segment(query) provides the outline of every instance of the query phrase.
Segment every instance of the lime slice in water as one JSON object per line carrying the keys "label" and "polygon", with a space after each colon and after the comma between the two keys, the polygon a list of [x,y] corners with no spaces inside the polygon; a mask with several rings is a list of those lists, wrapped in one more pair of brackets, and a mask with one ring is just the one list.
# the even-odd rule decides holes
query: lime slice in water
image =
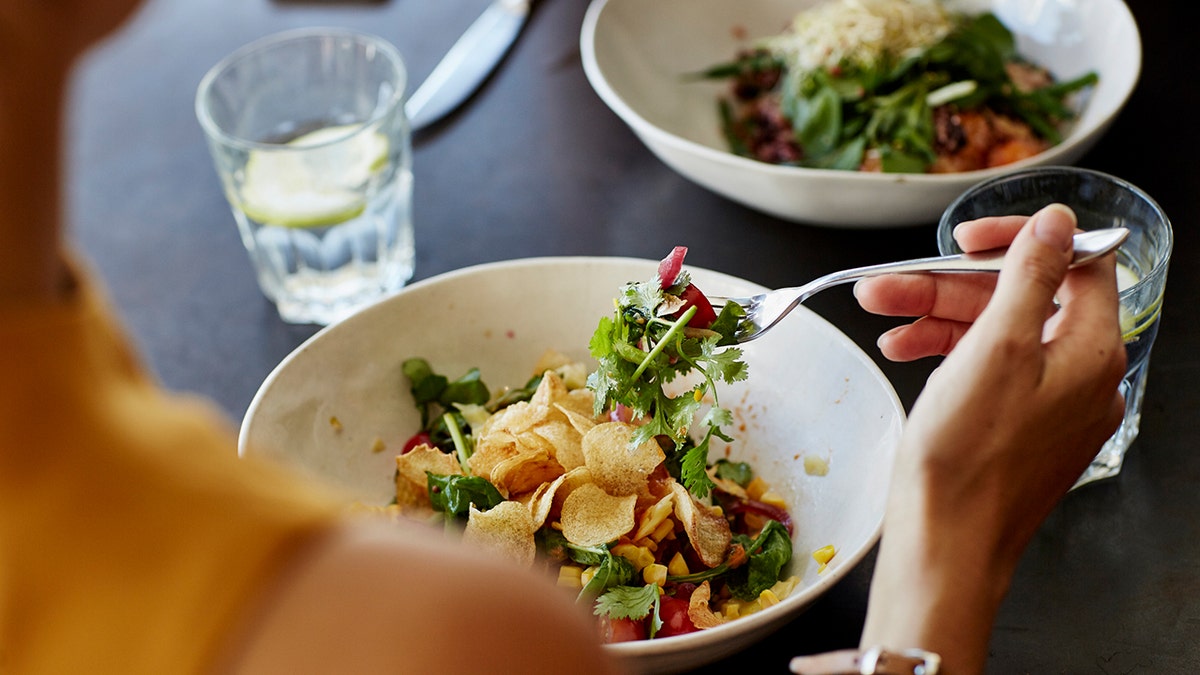
{"label": "lime slice in water", "polygon": [[[300,136],[276,150],[255,150],[250,152],[246,165],[239,205],[250,219],[278,226],[293,227],[315,227],[332,225],[357,217],[365,209],[366,195],[362,188],[373,173],[387,161],[388,140],[381,132],[361,133],[346,137],[353,125],[328,127]],[[310,148],[300,153],[299,148]],[[334,142],[343,136],[346,140]]]}
{"label": "lime slice in water", "polygon": [[[1142,308],[1136,315],[1133,308],[1128,307],[1123,304],[1119,306],[1119,319],[1123,342],[1129,342],[1152,325],[1155,317],[1160,307],[1160,301],[1156,301],[1150,307]],[[1136,284],[1139,280],[1138,274],[1121,262],[1116,267],[1118,290],[1122,292]]]}

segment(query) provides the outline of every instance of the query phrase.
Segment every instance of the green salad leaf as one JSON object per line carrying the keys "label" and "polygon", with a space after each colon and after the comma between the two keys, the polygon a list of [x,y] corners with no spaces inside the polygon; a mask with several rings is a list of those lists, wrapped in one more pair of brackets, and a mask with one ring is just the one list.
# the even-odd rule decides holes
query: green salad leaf
{"label": "green salad leaf", "polygon": [[734,535],[734,541],[744,546],[749,555],[748,563],[731,571],[727,586],[735,598],[746,600],[752,600],[758,597],[762,591],[770,588],[779,580],[781,570],[792,558],[792,543],[785,526],[776,520],[769,520],[764,528],[753,541],[745,535]]}
{"label": "green salad leaf", "polygon": [[648,637],[653,638],[662,625],[659,609],[662,593],[661,588],[655,584],[647,584],[642,586],[617,586],[610,589],[596,599],[593,611],[596,616],[607,616],[614,619],[642,619],[654,613]]}
{"label": "green salad leaf", "polygon": [[467,518],[471,504],[481,511],[486,511],[503,502],[504,498],[492,484],[483,477],[459,475],[441,475],[426,471],[428,492],[433,509],[445,513],[448,517]]}
{"label": "green salad leaf", "polygon": [[[665,289],[659,279],[623,285],[612,316],[602,317],[588,345],[599,366],[589,376],[587,385],[594,395],[597,416],[619,405],[629,410],[634,418],[645,419],[631,437],[631,445],[638,445],[657,438],[667,454],[667,466],[678,472],[677,478],[697,497],[707,497],[713,484],[706,473],[709,445],[714,437],[729,441],[733,440],[722,430],[733,423],[732,413],[720,405],[716,385],[744,380],[749,372],[739,348],[725,346],[735,344],[735,332],[745,310],[731,302],[726,304],[709,327],[702,329],[687,326],[698,310],[694,305],[675,315],[663,313],[667,307],[678,307],[692,282],[684,271]],[[700,421],[705,433],[697,443],[689,435],[694,422],[710,396],[712,403]],[[666,386],[689,375],[696,379],[683,393],[671,395]]]}
{"label": "green salad leaf", "polygon": [[734,597],[745,600],[754,600],[762,591],[771,587],[779,580],[781,572],[792,556],[792,542],[785,525],[776,520],[769,520],[754,539],[742,534],[734,534],[733,543],[739,545],[747,552],[747,561],[740,566],[731,568],[727,562],[702,571],[686,575],[668,576],[669,582],[698,584],[724,576],[727,580],[727,586]]}
{"label": "green salad leaf", "polygon": [[[1026,92],[1012,80],[1007,64],[1024,61],[1017,52],[1015,36],[993,13],[985,12],[977,15],[955,14],[953,26],[941,39],[919,50],[897,54],[886,51],[871,59],[845,58],[835,67],[802,67],[788,58],[786,51],[769,40],[726,63],[715,65],[697,75],[705,79],[733,79],[745,90],[747,82],[760,83],[738,94],[748,100],[761,97],[777,97],[780,112],[787,118],[800,156],[780,158],[777,163],[829,169],[858,170],[869,150],[877,152],[884,172],[924,173],[936,161],[934,108],[951,103],[959,109],[987,108],[1023,121],[1042,139],[1054,145],[1062,140],[1060,124],[1077,116],[1067,102],[1069,96],[1099,81],[1095,72]],[[753,139],[767,132],[758,119],[740,117],[729,99],[718,101],[722,130],[732,152],[753,157]]]}

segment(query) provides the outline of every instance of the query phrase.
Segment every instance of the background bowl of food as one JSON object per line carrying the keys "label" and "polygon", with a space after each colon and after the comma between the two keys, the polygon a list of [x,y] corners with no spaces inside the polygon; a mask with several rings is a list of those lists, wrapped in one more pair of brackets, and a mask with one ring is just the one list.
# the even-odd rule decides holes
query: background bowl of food
{"label": "background bowl of food", "polygon": [[[406,362],[415,357],[452,381],[476,368],[494,400],[504,388],[525,386],[550,350],[589,374],[599,367],[588,346],[603,317],[611,317],[623,284],[654,279],[659,269],[657,261],[622,258],[562,257],[489,263],[427,279],[314,335],[279,364],[255,395],[242,423],[239,452],[285,462],[345,492],[349,503],[385,510],[399,498],[398,472],[406,443],[423,427]],[[880,533],[889,476],[906,413],[892,386],[870,358],[841,331],[802,306],[765,336],[742,345],[747,378],[716,384],[716,397],[703,405],[719,405],[733,415],[723,428],[733,441],[712,440],[708,462],[747,463],[761,482],[745,486],[748,501],[782,507],[790,524],[790,559],[778,573],[783,585],[744,603],[713,602],[714,626],[673,636],[610,644],[605,647],[640,672],[681,672],[737,652],[793,618],[844,577],[872,549]],[[710,295],[740,295],[763,290],[755,284],[711,270],[686,268],[695,287]],[[568,367],[555,383],[575,388],[549,399],[564,415],[584,379]],[[568,503],[581,493],[614,500],[625,492],[576,486],[561,505],[561,530],[568,535]],[[644,528],[663,551],[692,531],[673,526]],[[516,499],[512,474],[501,470],[494,464],[487,475]],[[595,477],[610,470],[593,463],[595,440],[583,450],[585,468]],[[713,511],[714,490],[701,513],[736,518],[736,508]],[[539,432],[544,439],[571,434],[561,418],[555,433]],[[618,424],[603,414],[587,432]],[[548,570],[573,598],[580,590]],[[484,441],[478,439],[468,465],[474,469]],[[552,501],[529,498],[529,512]],[[614,456],[620,465],[630,456],[625,445]],[[590,415],[586,407],[572,414],[571,423]],[[543,480],[577,473],[558,468]],[[638,534],[618,540],[651,545]],[[619,555],[643,555],[626,546]],[[567,468],[564,449],[554,455]],[[643,527],[648,507],[636,520]]]}
{"label": "background bowl of food", "polygon": [[[1013,168],[1076,162],[1104,134],[1133,91],[1141,69],[1141,41],[1133,16],[1121,0],[1048,0],[961,0],[945,3],[953,19],[938,30],[926,31],[933,2],[895,3],[899,0],[593,0],[582,25],[581,50],[585,72],[596,93],[666,165],[698,184],[749,207],[793,222],[843,228],[880,228],[933,223],[948,203],[971,185]],[[1011,39],[1015,57],[1041,67],[1060,85],[1094,74],[1095,80],[1063,97],[1070,119],[1059,111],[1048,118],[1057,133],[1040,146],[1026,140],[1027,129],[1011,129],[1010,120],[1047,119],[1044,96],[1005,97],[1001,117],[979,120],[976,102],[988,93],[1042,86],[1018,73],[1016,89],[991,76],[1006,69],[984,63],[967,74],[959,65],[980,58],[991,59],[1006,38],[984,23],[963,34],[961,26],[990,13]],[[940,72],[935,81],[912,84],[919,69],[939,69],[948,49],[959,70]],[[744,59],[740,78],[720,69],[748,54],[762,57],[750,76]],[[880,49],[901,48],[902,56],[883,62]]]}

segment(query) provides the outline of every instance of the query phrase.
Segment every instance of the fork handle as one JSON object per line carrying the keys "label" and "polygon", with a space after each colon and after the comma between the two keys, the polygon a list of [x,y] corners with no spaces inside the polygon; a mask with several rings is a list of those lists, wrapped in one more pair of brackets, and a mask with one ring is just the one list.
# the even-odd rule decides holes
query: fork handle
{"label": "fork handle", "polygon": [[[981,252],[956,254],[924,258],[859,267],[829,274],[821,278],[822,286],[879,275],[912,272],[1000,272],[1008,248],[999,248]],[[1130,230],[1118,227],[1078,233],[1073,238],[1073,257],[1069,267],[1083,266],[1116,249],[1128,236]]]}

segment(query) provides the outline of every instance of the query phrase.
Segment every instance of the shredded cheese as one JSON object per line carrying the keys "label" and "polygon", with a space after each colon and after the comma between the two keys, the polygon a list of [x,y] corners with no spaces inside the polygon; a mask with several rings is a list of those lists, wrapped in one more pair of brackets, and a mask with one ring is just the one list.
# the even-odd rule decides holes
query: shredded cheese
{"label": "shredded cheese", "polygon": [[788,33],[763,40],[760,46],[786,59],[790,70],[807,72],[823,68],[834,68],[846,62],[875,64],[885,55],[903,57],[920,51],[938,42],[948,34],[953,26],[953,17],[938,0],[832,0],[797,14]]}

